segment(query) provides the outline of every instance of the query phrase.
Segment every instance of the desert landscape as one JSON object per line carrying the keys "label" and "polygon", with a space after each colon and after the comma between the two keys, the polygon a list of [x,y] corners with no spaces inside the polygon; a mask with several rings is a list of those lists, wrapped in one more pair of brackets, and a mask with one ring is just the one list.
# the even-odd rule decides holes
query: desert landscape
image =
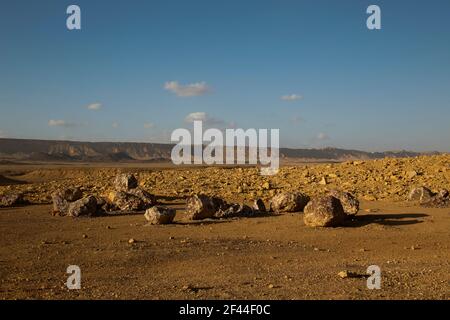
{"label": "desert landscape", "polygon": [[[121,300],[141,300],[130,304],[133,313],[140,304],[152,316],[160,310],[166,317],[275,318],[283,311],[301,315],[309,304],[315,315],[327,311],[360,317],[378,311],[381,318],[387,314],[387,300],[400,300],[401,317],[424,305],[408,300],[432,300],[432,307],[450,301],[450,28],[450,1],[370,1],[290,0],[105,1],[15,0],[2,2],[0,13],[2,47],[0,69],[0,301],[18,311],[31,309],[18,304],[60,305],[65,310],[57,315],[85,308],[93,300],[114,300],[100,303],[103,312],[130,314]],[[353,300],[329,307],[312,300]],[[361,303],[362,313],[352,309]]]}
{"label": "desert landscape", "polygon": [[[333,163],[285,163],[276,176],[261,176],[257,167],[174,167],[169,164],[103,163],[9,163],[0,165],[2,204],[0,211],[1,253],[1,299],[448,299],[450,260],[450,209],[448,193],[444,190],[450,188],[450,156],[444,154],[412,157],[344,161]],[[307,197],[306,202],[334,191],[345,191],[359,200],[355,212],[327,227],[313,227],[305,223],[306,208],[288,195],[297,194]],[[82,290],[68,290],[66,268],[70,265],[78,265],[82,273]],[[368,290],[366,268],[377,264],[381,270],[381,290]],[[73,197],[78,192],[79,201],[92,197],[98,201],[91,211],[86,201],[74,208],[58,207],[58,199]],[[125,189],[123,194],[142,192],[149,202],[133,203],[137,198],[123,196],[118,189]],[[204,209],[210,199],[221,202],[209,213]],[[146,213],[146,208],[158,208],[157,212]]]}

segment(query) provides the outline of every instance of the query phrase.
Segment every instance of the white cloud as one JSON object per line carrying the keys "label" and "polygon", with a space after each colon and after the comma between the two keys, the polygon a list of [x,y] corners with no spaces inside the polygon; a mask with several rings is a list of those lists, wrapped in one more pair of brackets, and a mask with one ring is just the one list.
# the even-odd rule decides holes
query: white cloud
{"label": "white cloud", "polygon": [[88,110],[91,110],[96,111],[101,109],[102,108],[102,104],[100,103],[91,103],[93,104],[89,104],[87,107]]}
{"label": "white cloud", "polygon": [[188,114],[185,118],[185,122],[192,123],[190,122],[197,121],[205,121],[207,118],[207,114],[204,112],[196,112]]}
{"label": "white cloud", "polygon": [[144,127],[145,129],[149,129],[154,127],[154,124],[149,122],[145,122],[147,123],[144,123]]}
{"label": "white cloud", "polygon": [[285,95],[281,96],[281,100],[288,101],[293,101],[300,100],[304,97],[303,96],[296,94],[292,94],[288,95]]}
{"label": "white cloud", "polygon": [[188,114],[185,118],[184,121],[188,123],[191,123],[195,121],[201,121],[206,125],[223,125],[225,121],[210,116],[205,112],[196,112]]}
{"label": "white cloud", "polygon": [[113,122],[112,125],[113,128],[118,128],[119,127],[119,123],[115,122]]}
{"label": "white cloud", "polygon": [[204,95],[210,91],[210,89],[206,84],[205,82],[200,82],[184,85],[179,84],[177,81],[170,81],[165,83],[164,88],[164,89],[172,92],[176,94],[177,96],[182,97],[186,97],[199,96]]}
{"label": "white cloud", "polygon": [[330,140],[330,138],[326,133],[320,132],[322,133],[319,133],[316,137],[317,140],[320,141]]}
{"label": "white cloud", "polygon": [[53,120],[53,119],[48,121],[48,126],[55,127],[72,127],[76,126],[76,124],[71,122],[68,122],[64,120]]}

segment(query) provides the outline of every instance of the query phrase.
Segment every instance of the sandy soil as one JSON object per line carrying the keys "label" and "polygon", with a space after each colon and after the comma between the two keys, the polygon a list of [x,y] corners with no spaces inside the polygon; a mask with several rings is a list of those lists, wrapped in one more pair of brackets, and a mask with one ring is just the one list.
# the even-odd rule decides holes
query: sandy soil
{"label": "sandy soil", "polygon": [[[449,209],[431,209],[381,201],[362,202],[362,210],[356,219],[339,228],[315,229],[304,226],[301,213],[254,218],[185,222],[183,218],[183,200],[175,200],[165,203],[177,208],[176,224],[165,226],[147,226],[143,214],[74,219],[66,217],[55,217],[49,214],[50,205],[40,205],[0,209],[0,299],[242,299],[449,299],[450,269],[450,218]],[[380,291],[367,289],[364,275],[368,266],[374,264],[381,267],[382,282]],[[82,274],[82,290],[68,290],[65,285],[67,277],[66,268],[73,264],[80,266]],[[337,274],[343,269],[361,276],[342,279]],[[131,244],[127,241],[132,238],[136,241]]]}

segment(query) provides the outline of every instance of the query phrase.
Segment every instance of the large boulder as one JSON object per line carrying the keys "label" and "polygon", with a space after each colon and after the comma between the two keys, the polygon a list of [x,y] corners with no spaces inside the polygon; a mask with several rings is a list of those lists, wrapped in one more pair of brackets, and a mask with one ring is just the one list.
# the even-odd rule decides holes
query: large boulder
{"label": "large boulder", "polygon": [[310,199],[308,196],[302,193],[284,192],[276,195],[272,198],[270,202],[270,206],[271,210],[278,213],[285,212],[297,212],[302,211]]}
{"label": "large boulder", "polygon": [[24,199],[23,198],[23,194],[19,193],[10,193],[12,194],[2,195],[0,197],[0,207],[10,207],[20,205],[25,203]]}
{"label": "large boulder", "polygon": [[75,188],[68,188],[62,189],[57,191],[52,194],[53,209],[53,213],[59,215],[63,216],[67,215],[70,203],[78,200],[82,198],[82,191],[77,187]]}
{"label": "large boulder", "polygon": [[148,207],[144,201],[140,198],[132,194],[120,191],[114,191],[109,193],[108,198],[109,203],[119,210],[124,211],[139,211],[144,210]]}
{"label": "large boulder", "polygon": [[97,211],[97,199],[93,196],[87,196],[87,197],[77,200],[69,204],[67,212],[67,215],[73,217],[78,217],[85,216],[90,217],[96,215]]}
{"label": "large boulder", "polygon": [[114,183],[114,187],[116,191],[120,191],[127,192],[130,190],[138,187],[138,182],[136,178],[133,174],[125,173],[124,174],[120,174],[115,177]]}
{"label": "large boulder", "polygon": [[427,202],[428,201],[434,196],[433,192],[429,189],[425,187],[421,186],[423,187],[417,187],[412,189],[409,194],[408,196],[408,200],[411,201]]}
{"label": "large boulder", "polygon": [[147,209],[144,215],[147,221],[151,224],[168,224],[172,223],[176,213],[174,209],[169,208],[161,206],[154,206],[148,209]]}
{"label": "large boulder", "polygon": [[343,222],[346,216],[346,215],[342,206],[340,200],[332,196],[321,196],[313,199],[308,203],[304,209],[304,222],[307,226],[316,227],[332,227],[337,226]]}
{"label": "large boulder", "polygon": [[207,196],[203,195],[195,195],[188,198],[186,202],[186,217],[191,220],[197,220],[209,218],[213,218],[216,211],[217,205],[213,199]]}
{"label": "large boulder", "polygon": [[350,216],[353,216],[357,214],[359,210],[359,203],[358,199],[348,192],[345,192],[336,190],[332,190],[329,192],[329,196],[330,195],[340,200],[340,201],[345,213]]}

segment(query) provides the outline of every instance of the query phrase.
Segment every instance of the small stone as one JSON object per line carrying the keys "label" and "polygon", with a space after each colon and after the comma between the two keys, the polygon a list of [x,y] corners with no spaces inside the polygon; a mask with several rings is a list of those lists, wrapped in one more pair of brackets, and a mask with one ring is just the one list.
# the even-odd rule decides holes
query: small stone
{"label": "small stone", "polygon": [[129,245],[130,244],[134,244],[135,243],[135,239],[131,238],[128,240]]}
{"label": "small stone", "polygon": [[274,287],[274,285],[273,284],[269,284],[268,287],[269,289],[273,289]]}
{"label": "small stone", "polygon": [[85,234],[83,234],[82,237],[84,239],[88,238],[89,237]]}
{"label": "small stone", "polygon": [[270,190],[271,188],[271,186],[269,182],[264,182],[262,186],[262,189],[265,190]]}
{"label": "small stone", "polygon": [[348,271],[344,270],[345,271],[340,271],[338,274],[338,276],[342,278],[342,279],[350,277],[349,276],[349,275]]}
{"label": "small stone", "polygon": [[322,177],[322,178],[319,183],[321,185],[327,185],[327,181],[325,177]]}

